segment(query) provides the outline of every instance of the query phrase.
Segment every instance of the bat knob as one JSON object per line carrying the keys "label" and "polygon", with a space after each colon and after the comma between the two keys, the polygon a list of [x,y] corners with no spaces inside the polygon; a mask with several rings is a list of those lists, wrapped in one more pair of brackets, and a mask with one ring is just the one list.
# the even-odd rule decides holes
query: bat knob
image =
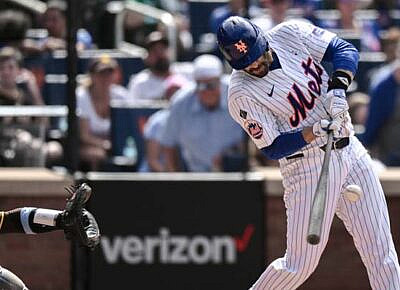
{"label": "bat knob", "polygon": [[319,236],[314,234],[311,234],[307,236],[307,242],[312,245],[315,245],[319,243],[320,239],[320,237]]}

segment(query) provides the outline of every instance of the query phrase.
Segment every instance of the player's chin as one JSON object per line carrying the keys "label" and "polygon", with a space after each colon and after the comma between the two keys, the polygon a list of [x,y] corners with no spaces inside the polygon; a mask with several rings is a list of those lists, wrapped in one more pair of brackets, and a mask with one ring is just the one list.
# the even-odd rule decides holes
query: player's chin
{"label": "player's chin", "polygon": [[254,71],[248,72],[252,75],[259,78],[262,78],[267,75],[269,71],[268,67],[265,67]]}

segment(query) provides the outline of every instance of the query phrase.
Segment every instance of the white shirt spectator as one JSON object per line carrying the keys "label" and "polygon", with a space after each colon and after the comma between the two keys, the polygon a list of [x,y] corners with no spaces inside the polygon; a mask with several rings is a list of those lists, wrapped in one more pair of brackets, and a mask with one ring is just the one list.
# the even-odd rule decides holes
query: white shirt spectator
{"label": "white shirt spectator", "polygon": [[160,99],[164,96],[165,90],[163,85],[165,78],[159,77],[152,73],[149,69],[145,69],[132,77],[129,83],[128,88],[130,96],[136,99],[138,98],[143,99]]}
{"label": "white shirt spectator", "polygon": [[[166,77],[159,77],[152,73],[150,69],[145,69],[140,72],[132,76],[131,77],[128,86],[128,90],[130,98],[139,99],[149,99],[156,100],[163,99],[165,95],[166,90],[165,83]],[[191,63],[185,62],[181,62],[179,63],[175,63],[171,65],[171,75],[177,74],[181,76],[190,81],[192,80],[193,66]]]}
{"label": "white shirt spectator", "polygon": [[[107,135],[110,130],[110,119],[100,117],[96,112],[92,102],[92,99],[86,86],[79,86],[76,91],[77,101],[77,113],[80,118],[88,119],[89,125],[90,130],[94,135],[103,136]],[[111,100],[123,100],[127,98],[127,91],[124,87],[117,85],[111,85]]]}

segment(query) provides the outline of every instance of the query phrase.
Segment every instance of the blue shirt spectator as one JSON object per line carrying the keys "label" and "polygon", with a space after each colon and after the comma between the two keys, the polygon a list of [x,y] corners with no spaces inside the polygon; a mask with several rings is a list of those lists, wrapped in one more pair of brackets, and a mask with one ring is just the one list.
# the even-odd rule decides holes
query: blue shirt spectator
{"label": "blue shirt spectator", "polygon": [[[144,127],[143,138],[144,136],[146,149],[145,152],[146,155],[138,171],[145,172],[161,172],[166,171],[165,157],[161,143],[161,137],[166,125],[166,121],[169,115],[169,109],[167,108],[156,112],[150,116]],[[190,83],[186,79],[178,75],[172,75],[166,79],[164,83],[165,91],[165,98],[169,101],[174,94],[184,86],[186,86]]]}
{"label": "blue shirt spectator", "polygon": [[371,97],[365,131],[365,133],[360,136],[360,139],[367,148],[375,147],[377,157],[387,166],[400,166],[400,77],[400,71],[399,64],[398,64],[389,75],[379,81],[371,90],[370,97]]}
{"label": "blue shirt spectator", "polygon": [[165,129],[162,136],[161,143],[167,147],[166,153],[168,170],[175,171],[182,170],[177,165],[175,159],[178,156],[176,148],[180,148],[182,157],[186,166],[189,171],[195,171],[204,172],[216,170],[223,170],[222,165],[223,155],[236,147],[241,147],[244,136],[240,128],[229,115],[226,97],[227,95],[228,84],[220,79],[222,72],[222,63],[217,57],[210,55],[203,55],[195,59],[194,64],[194,77],[197,83],[181,90],[174,97],[170,108],[170,112]]}
{"label": "blue shirt spectator", "polygon": [[147,159],[150,152],[146,152],[146,157],[141,165],[139,171],[144,172],[161,171],[165,171],[165,159],[162,153],[162,151],[157,148],[162,141],[162,135],[165,129],[166,121],[169,115],[169,109],[163,109],[153,114],[148,120],[144,128],[143,136],[146,141],[146,151],[151,151],[149,150],[157,151],[156,162]]}

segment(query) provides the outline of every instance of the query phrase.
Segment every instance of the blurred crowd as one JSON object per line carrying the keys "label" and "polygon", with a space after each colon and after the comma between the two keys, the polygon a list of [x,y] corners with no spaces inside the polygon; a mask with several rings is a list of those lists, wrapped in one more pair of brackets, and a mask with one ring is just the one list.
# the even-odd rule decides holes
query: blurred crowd
{"label": "blurred crowd", "polygon": [[[357,77],[351,87],[348,101],[357,136],[371,152],[379,168],[400,165],[400,27],[400,0],[343,0],[333,1],[311,0],[235,0],[216,2],[198,1],[194,10],[195,1],[175,0],[131,0],[123,1],[87,0],[81,2],[76,47],[79,56],[88,51],[92,53],[84,67],[84,71],[78,78],[76,93],[79,124],[79,171],[130,171],[153,172],[178,171],[238,171],[251,170],[258,166],[277,166],[276,162],[263,157],[229,115],[226,99],[230,71],[222,59],[215,42],[215,32],[223,20],[233,15],[248,17],[263,29],[268,30],[285,20],[298,18],[335,32],[341,37],[353,43],[372,65],[365,71],[361,71],[363,83],[357,84]],[[67,48],[67,2],[59,0],[41,1],[46,7],[42,12],[33,12],[13,1],[5,0],[0,5],[0,106],[37,106],[54,104],[50,99],[57,97],[47,93],[46,80],[51,77],[45,66]],[[65,118],[33,117],[27,116],[20,117],[0,116],[0,166],[65,166]],[[171,13],[177,30],[176,39],[171,39],[166,26],[147,16],[129,9],[121,23],[124,41],[145,51],[140,57],[142,65],[137,69],[131,64],[131,74],[123,69],[119,58],[112,56],[116,52],[114,33],[115,18],[111,17],[110,5],[117,2],[122,5],[138,2]],[[125,104],[127,109],[140,108],[137,119],[126,119],[124,124],[114,122],[113,103]],[[121,150],[117,150],[113,135],[127,128],[136,128],[137,132],[125,135]],[[137,122],[137,126],[127,126],[126,122]],[[195,22],[195,17],[200,15],[200,21]],[[152,108],[151,115],[144,109]],[[59,75],[67,74],[65,68]]]}

